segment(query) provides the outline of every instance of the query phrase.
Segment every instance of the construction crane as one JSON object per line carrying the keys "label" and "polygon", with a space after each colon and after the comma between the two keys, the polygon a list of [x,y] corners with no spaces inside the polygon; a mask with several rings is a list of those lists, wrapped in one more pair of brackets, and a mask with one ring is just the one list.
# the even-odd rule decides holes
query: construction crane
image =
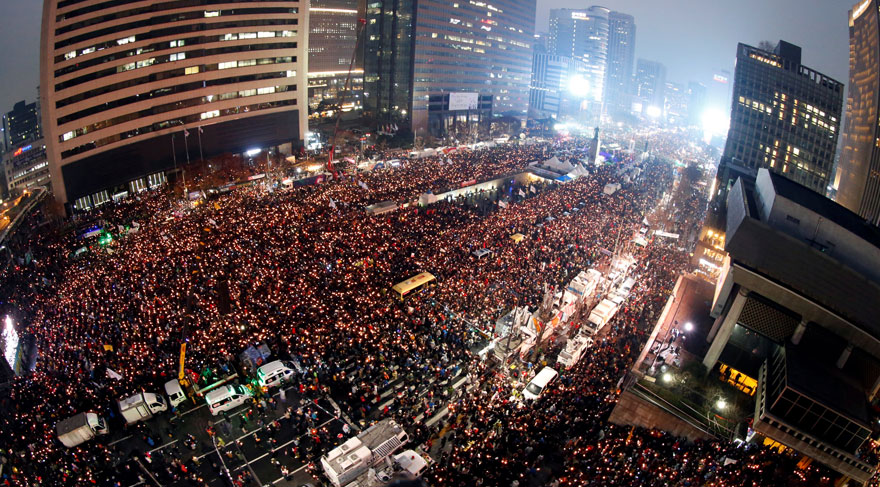
{"label": "construction crane", "polygon": [[358,50],[361,43],[362,37],[365,31],[366,22],[366,18],[359,18],[356,33],[356,42],[350,60],[349,67],[345,83],[341,94],[339,98],[337,114],[333,136],[329,153],[329,157],[327,163],[327,168],[333,176],[334,179],[338,179],[338,175],[333,165],[333,161],[336,148],[337,140],[342,112],[342,108],[344,104],[346,95],[351,89],[351,77]]}

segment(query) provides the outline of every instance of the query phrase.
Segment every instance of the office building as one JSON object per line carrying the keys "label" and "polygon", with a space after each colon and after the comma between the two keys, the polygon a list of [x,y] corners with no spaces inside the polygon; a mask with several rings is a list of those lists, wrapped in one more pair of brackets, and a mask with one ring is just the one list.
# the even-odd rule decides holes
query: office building
{"label": "office building", "polygon": [[636,111],[656,117],[662,114],[665,98],[666,76],[666,67],[661,63],[642,59],[638,59],[636,67],[635,82],[635,90],[636,104],[642,108]]}
{"label": "office building", "polygon": [[636,27],[634,18],[630,15],[612,11],[609,15],[609,36],[605,86],[605,111],[610,114],[617,115],[630,113],[632,102],[632,77],[635,54]]}
{"label": "office building", "polygon": [[[309,12],[309,43],[308,62],[309,108],[316,119],[333,111],[327,109],[338,106],[342,102],[341,110],[356,113],[362,109],[363,83],[363,55],[355,56],[357,45],[359,10],[363,8],[363,3],[356,0],[315,0],[310,3]],[[350,63],[352,68],[348,91],[345,82],[349,77]]]}
{"label": "office building", "polygon": [[76,209],[89,207],[162,183],[169,172],[191,160],[223,153],[241,153],[252,148],[281,148],[282,152],[302,143],[307,124],[307,74],[308,12],[305,3],[289,0],[224,2],[175,0],[156,5],[126,1],[44,0],[42,35],[40,105],[55,199]]}
{"label": "office building", "polygon": [[692,81],[688,83],[687,93],[688,101],[688,123],[693,126],[701,126],[703,116],[706,109],[707,87],[701,83]]}
{"label": "office building", "polygon": [[583,81],[583,86],[579,91],[583,93],[583,97],[594,105],[600,107],[603,99],[609,46],[609,23],[610,9],[594,6],[587,9],[551,9],[550,14],[550,35],[548,52],[555,55],[577,59],[583,62],[587,69]]}
{"label": "office building", "polygon": [[524,119],[528,111],[535,15],[535,0],[506,0],[490,3],[452,3],[435,1],[381,0],[367,4],[367,25],[364,67],[364,114],[373,124],[381,127],[394,126],[399,134],[412,134],[416,137],[441,137],[487,129],[493,116],[508,115]]}
{"label": "office building", "polygon": [[39,104],[35,102],[28,104],[23,101],[19,101],[14,106],[12,110],[6,113],[3,117],[3,127],[6,138],[5,145],[11,149],[14,146],[41,138],[42,134],[40,110]]}
{"label": "office building", "polygon": [[677,125],[686,125],[689,111],[687,90],[681,83],[666,82],[664,92],[664,117],[669,123]]}
{"label": "office building", "polygon": [[876,142],[880,136],[880,126],[877,122],[880,117],[878,102],[880,98],[880,80],[877,75],[880,70],[880,23],[878,19],[880,4],[877,0],[860,0],[849,13],[850,55],[849,81],[845,123],[842,136],[836,201],[876,225],[880,225],[880,150]]}
{"label": "office building", "polygon": [[722,266],[710,313],[715,320],[707,336],[708,348],[702,362],[709,370],[733,369],[757,386],[749,391],[755,399],[752,429],[758,434],[812,458],[863,484],[872,477],[876,468],[864,456],[878,416],[870,405],[880,393],[880,329],[876,316],[876,303],[880,302],[880,230],[829,199],[766,168],[758,168],[755,181],[748,185],[740,178],[731,186],[727,201],[725,249],[728,254]]}
{"label": "office building", "polygon": [[844,89],[842,84],[816,71],[801,64],[801,48],[781,40],[773,53],[743,44],[738,44],[733,90],[733,103],[727,140],[716,178],[716,206],[725,200],[728,188],[741,175],[747,183],[754,181],[758,168],[767,168],[824,195],[831,179],[840,121]]}
{"label": "office building", "polygon": [[7,195],[16,196],[22,192],[35,186],[49,186],[50,180],[50,174],[45,141],[41,138],[13,146],[10,150],[3,154],[2,160],[6,186],[3,192]]}
{"label": "office building", "polygon": [[583,77],[587,70],[586,66],[582,61],[571,58],[544,53],[535,53],[533,57],[532,80],[530,88],[529,113],[531,118],[541,119],[552,118],[562,119],[568,116],[576,117],[580,100],[575,100],[569,90],[569,81],[573,78]]}

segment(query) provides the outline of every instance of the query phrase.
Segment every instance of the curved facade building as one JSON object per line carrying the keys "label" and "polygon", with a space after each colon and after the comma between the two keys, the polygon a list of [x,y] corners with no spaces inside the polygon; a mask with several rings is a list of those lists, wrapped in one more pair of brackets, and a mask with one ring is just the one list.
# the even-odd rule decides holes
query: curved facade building
{"label": "curved facade building", "polygon": [[880,225],[880,127],[877,122],[880,115],[880,49],[880,2],[876,0],[861,0],[849,11],[850,55],[849,86],[846,107],[846,114],[841,146],[836,201],[876,225]]}
{"label": "curved facade building", "polygon": [[307,59],[308,5],[297,0],[262,0],[232,1],[210,0],[44,0],[41,46],[41,76],[40,97],[49,162],[56,199],[80,209],[99,204],[113,197],[162,183],[166,172],[191,160],[223,153],[239,153],[249,149],[301,144],[307,125]]}

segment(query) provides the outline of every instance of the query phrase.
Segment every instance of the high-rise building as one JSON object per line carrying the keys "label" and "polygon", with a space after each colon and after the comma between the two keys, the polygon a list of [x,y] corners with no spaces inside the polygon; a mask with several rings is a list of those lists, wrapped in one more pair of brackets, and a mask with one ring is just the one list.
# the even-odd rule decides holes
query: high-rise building
{"label": "high-rise building", "polygon": [[307,124],[307,76],[308,6],[297,0],[233,1],[229,2],[174,0],[163,3],[158,10],[156,4],[128,1],[44,0],[41,47],[41,79],[40,104],[55,199],[83,209],[161,183],[168,172],[193,159],[224,153],[240,153],[250,149],[281,147],[282,152],[302,143]]}
{"label": "high-rise building", "polygon": [[44,139],[41,138],[15,145],[2,156],[2,166],[5,178],[5,186],[0,192],[9,195],[18,195],[23,191],[36,186],[48,186],[50,181],[46,147]]}
{"label": "high-rise building", "polygon": [[692,81],[688,83],[687,93],[688,101],[688,124],[695,126],[699,126],[702,122],[703,113],[706,108],[707,89],[706,86],[698,82]]}
{"label": "high-rise building", "polygon": [[742,176],[747,184],[754,181],[758,168],[767,168],[824,195],[832,175],[843,97],[843,84],[801,64],[801,48],[781,40],[773,53],[742,44],[738,45],[729,133],[716,178],[719,197],[726,200],[726,191],[736,178]]}
{"label": "high-rise building", "polygon": [[629,114],[632,104],[632,75],[635,56],[635,49],[636,27],[633,16],[613,11],[609,13],[609,36],[605,88],[605,98],[606,112],[613,114]]}
{"label": "high-rise building", "polygon": [[[320,116],[325,107],[336,107],[341,100],[343,110],[357,112],[362,108],[363,74],[363,56],[355,56],[357,43],[359,11],[363,8],[363,3],[356,0],[312,0],[309,7],[309,45],[308,62],[309,108]],[[346,91],[346,81],[349,77],[349,68],[354,56],[348,88]]]}
{"label": "high-rise building", "polygon": [[583,61],[587,69],[582,90],[586,99],[597,105],[601,104],[604,94],[609,44],[609,20],[610,10],[604,7],[593,6],[587,9],[554,9],[550,11],[550,35],[548,52],[554,55],[573,58]]}
{"label": "high-rise building", "polygon": [[42,134],[40,108],[37,102],[26,104],[25,101],[19,101],[14,106],[12,110],[3,116],[4,133],[6,134],[6,145],[10,147],[41,138]]}
{"label": "high-rise building", "polygon": [[365,114],[381,127],[393,126],[401,133],[412,133],[418,137],[449,135],[451,127],[488,126],[493,115],[509,115],[524,118],[528,108],[535,15],[535,0],[506,0],[490,3],[452,3],[441,0],[379,0],[367,4],[367,21],[364,86]]}
{"label": "high-rise building", "polygon": [[850,54],[849,86],[846,107],[846,121],[843,131],[838,176],[836,201],[875,224],[880,226],[880,150],[876,142],[880,136],[880,127],[877,122],[880,115],[880,80],[877,75],[880,70],[880,22],[878,18],[879,0],[860,0],[849,12]]}
{"label": "high-rise building", "polygon": [[662,112],[664,106],[666,79],[666,67],[661,63],[638,58],[635,77],[635,94],[637,101],[642,107],[642,113],[647,113],[652,114],[652,110],[656,109],[658,113]]}
{"label": "high-rise building", "polygon": [[669,123],[679,125],[683,125],[687,124],[688,114],[689,109],[688,104],[688,95],[684,86],[680,83],[668,82],[665,83],[664,98],[664,116]]}
{"label": "high-rise building", "polygon": [[544,53],[535,53],[533,57],[532,80],[530,90],[530,117],[539,118],[561,118],[567,115],[575,116],[578,105],[578,100],[573,100],[568,88],[568,84],[571,77],[585,76],[587,69],[582,61],[571,58]]}

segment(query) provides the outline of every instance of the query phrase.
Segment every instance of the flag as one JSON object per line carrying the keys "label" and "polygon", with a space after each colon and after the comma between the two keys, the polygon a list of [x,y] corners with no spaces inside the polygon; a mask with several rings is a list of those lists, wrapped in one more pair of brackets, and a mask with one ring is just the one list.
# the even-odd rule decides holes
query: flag
{"label": "flag", "polygon": [[519,189],[518,192],[519,196],[524,197],[526,196],[526,193],[521,189]]}
{"label": "flag", "polygon": [[107,374],[111,379],[122,380],[123,376],[108,367],[107,370]]}
{"label": "flag", "polygon": [[502,200],[499,200],[498,205],[503,208],[507,208],[508,207],[508,203]]}
{"label": "flag", "polygon": [[190,135],[187,129],[184,128],[184,133],[185,137],[188,137]]}
{"label": "flag", "polygon": [[395,124],[397,123],[393,124],[393,131],[396,132],[399,130],[397,124]]}
{"label": "flag", "polygon": [[530,191],[533,193],[536,193],[536,189],[532,184],[530,187]]}
{"label": "flag", "polygon": [[105,351],[113,351],[113,346],[110,344],[104,344],[103,347]]}
{"label": "flag", "polygon": [[202,127],[200,125],[198,128],[198,131],[201,135],[204,132]]}
{"label": "flag", "polygon": [[337,209],[337,206],[335,202],[331,197],[330,200],[330,207],[334,209]]}
{"label": "flag", "polygon": [[365,190],[369,190],[369,189],[366,183],[360,180],[358,180],[358,185]]}

